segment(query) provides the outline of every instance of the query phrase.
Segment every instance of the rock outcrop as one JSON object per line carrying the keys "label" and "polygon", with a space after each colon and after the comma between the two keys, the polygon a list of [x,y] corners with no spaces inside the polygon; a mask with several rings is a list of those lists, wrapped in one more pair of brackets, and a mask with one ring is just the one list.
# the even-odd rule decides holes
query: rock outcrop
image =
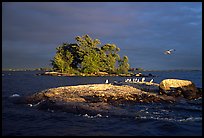
{"label": "rock outcrop", "polygon": [[179,96],[183,96],[185,98],[189,99],[193,99],[197,98],[199,90],[198,92],[198,90],[193,82],[187,80],[171,79],[166,79],[164,80],[159,84],[160,94],[165,95],[163,94],[170,96],[178,97]]}
{"label": "rock outcrop", "polygon": [[87,113],[92,114],[100,113],[103,114],[105,113],[118,114],[126,113],[122,107],[121,109],[121,105],[130,105],[143,102],[145,103],[160,102],[165,102],[170,103],[175,102],[175,98],[168,96],[164,95],[159,95],[155,93],[146,92],[134,87],[126,85],[119,86],[110,84],[89,84],[91,85],[86,85],[70,86],[54,88],[48,89],[34,94],[30,96],[26,97],[26,103],[35,107],[35,106],[41,109],[48,109],[61,110],[79,114]]}
{"label": "rock outcrop", "polygon": [[109,84],[90,84],[88,85],[68,86],[48,89],[41,92],[35,94],[31,96],[27,97],[27,101],[30,102],[45,100],[59,101],[68,102],[84,102],[88,103],[105,102],[107,103],[116,105],[117,104],[129,103],[142,102],[155,102],[168,101],[166,102],[174,101],[174,99],[169,100],[169,98],[164,97],[160,95],[153,93],[146,92],[132,86],[124,85],[120,86]]}
{"label": "rock outcrop", "polygon": [[197,89],[192,82],[183,80],[167,79],[168,80],[163,80],[160,84],[147,82],[130,84],[119,83],[113,84],[92,84],[73,86],[68,86],[48,89],[32,95],[25,98],[25,101],[28,105],[42,109],[50,110],[54,109],[55,110],[61,110],[74,113],[81,114],[87,113],[91,114],[95,114],[99,113],[102,114],[123,115],[127,113],[127,111],[121,107],[124,105],[130,105],[138,103],[147,103],[158,102],[162,103],[163,102],[172,103],[177,101],[179,96],[183,96],[183,98],[191,99],[201,97],[202,95],[202,89]]}

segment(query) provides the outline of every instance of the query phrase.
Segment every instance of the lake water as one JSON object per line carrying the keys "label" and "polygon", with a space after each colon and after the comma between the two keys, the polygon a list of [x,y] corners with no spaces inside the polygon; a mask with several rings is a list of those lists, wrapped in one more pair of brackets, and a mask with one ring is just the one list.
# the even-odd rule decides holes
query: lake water
{"label": "lake water", "polygon": [[[77,85],[82,84],[104,83],[107,78],[110,83],[114,81],[123,81],[128,78],[138,78],[136,77],[68,77],[46,76],[37,76],[38,71],[22,71],[16,72],[2,71],[2,135],[5,136],[11,135],[16,136],[87,136],[202,136],[202,99],[193,100],[188,102],[166,104],[156,103],[139,103],[132,106],[125,107],[126,110],[131,112],[131,114],[114,116],[105,116],[98,114],[94,115],[84,114],[75,114],[64,111],[45,109],[41,110],[26,104],[21,104],[14,102],[16,98],[30,95],[48,88],[53,88],[61,86]],[[158,77],[153,77],[154,82],[160,83],[163,79],[170,78],[184,79],[193,81],[197,87],[202,88],[202,71],[173,71],[169,72],[165,71],[160,71],[156,72],[144,72],[145,75],[150,73]],[[146,78],[147,82],[153,78]]]}

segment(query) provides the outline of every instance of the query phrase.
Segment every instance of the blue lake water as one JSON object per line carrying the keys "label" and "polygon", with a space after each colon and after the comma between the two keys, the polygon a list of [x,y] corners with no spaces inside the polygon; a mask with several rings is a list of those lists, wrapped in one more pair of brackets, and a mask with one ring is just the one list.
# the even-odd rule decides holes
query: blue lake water
{"label": "blue lake water", "polygon": [[[114,81],[123,81],[127,78],[138,78],[136,77],[68,77],[46,76],[37,76],[38,71],[22,71],[16,72],[2,71],[2,135],[5,136],[11,135],[18,136],[86,136],[202,136],[202,99],[195,100],[188,102],[166,104],[156,103],[141,103],[125,108],[132,114],[124,116],[105,116],[98,114],[94,115],[84,114],[75,114],[63,111],[58,111],[46,109],[47,110],[40,110],[25,104],[18,104],[12,101],[17,97],[27,96],[48,88],[53,88],[61,86],[77,85],[82,84],[104,83],[107,78],[110,83]],[[202,71],[173,71],[169,72],[165,71],[159,71],[157,72],[142,72],[145,74],[152,74],[157,76],[153,78],[155,82],[159,83],[164,79],[169,78],[173,78],[190,80],[195,83],[196,86],[202,88]],[[146,79],[147,82],[152,79],[151,77]]]}

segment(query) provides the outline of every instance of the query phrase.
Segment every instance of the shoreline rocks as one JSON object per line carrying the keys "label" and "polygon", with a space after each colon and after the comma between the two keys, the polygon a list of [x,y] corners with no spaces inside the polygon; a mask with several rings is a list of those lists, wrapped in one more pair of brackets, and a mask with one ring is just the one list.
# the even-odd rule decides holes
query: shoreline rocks
{"label": "shoreline rocks", "polygon": [[[49,109],[60,110],[80,114],[86,113],[93,114],[99,113],[104,114],[119,114],[126,113],[122,107],[124,105],[134,105],[138,103],[155,103],[153,102],[162,103],[173,103],[183,99],[190,100],[184,96],[179,95],[179,96],[164,94],[161,95],[159,90],[160,90],[159,84],[145,82],[147,83],[129,84],[116,85],[114,84],[89,84],[85,85],[69,86],[53,88],[44,90],[40,92],[34,94],[25,98],[25,103],[33,106],[37,105],[37,108],[42,109]],[[197,89],[198,92],[195,98],[202,97],[202,89]]]}
{"label": "shoreline rocks", "polygon": [[54,72],[48,71],[50,72],[46,72],[35,74],[39,76],[42,75],[57,76],[97,76],[95,77],[104,76],[113,76],[128,77],[135,77],[133,76],[140,77],[157,77],[155,76],[150,73],[147,75],[146,75],[139,73],[139,76],[137,73],[136,75],[132,73],[124,74],[109,74],[106,72],[101,72],[88,74],[82,73],[74,74],[64,73],[56,72],[52,71]]}
{"label": "shoreline rocks", "polygon": [[89,113],[90,114],[98,114],[96,113],[105,114],[114,114],[118,115],[122,113],[127,113],[121,107],[121,105],[130,105],[143,102],[145,103],[160,102],[168,102],[170,103],[175,102],[175,98],[168,96],[161,96],[157,94],[145,92],[139,89],[126,85],[120,86],[109,84],[91,84],[87,85],[69,86],[48,89],[32,95],[25,98],[25,102],[33,107],[37,106],[36,107],[40,109],[48,109],[59,110],[79,114]]}
{"label": "shoreline rocks", "polygon": [[189,99],[194,99],[198,97],[199,90],[198,92],[198,90],[193,82],[187,80],[173,79],[166,79],[162,81],[159,85],[160,94],[165,94],[169,96],[175,96],[173,97],[183,96],[185,98],[191,100]]}
{"label": "shoreline rocks", "polygon": [[75,102],[90,102],[94,103],[99,102],[105,102],[114,104],[115,103],[123,103],[128,102],[126,103],[137,102],[141,102],[141,100],[144,102],[161,101],[165,101],[165,98],[160,95],[143,91],[135,87],[126,85],[119,86],[110,84],[88,84],[90,85],[85,85],[69,86],[54,88],[48,89],[28,97],[26,101],[36,101],[34,100],[40,101],[45,99],[54,100],[52,101]]}
{"label": "shoreline rocks", "polygon": [[97,76],[95,77],[104,76],[120,76],[129,77],[132,75],[128,74],[109,74],[105,72],[100,72],[93,74],[95,73],[87,74],[83,73],[75,74],[64,73],[56,72],[43,72],[45,73],[40,73],[35,75],[42,75],[57,76]]}

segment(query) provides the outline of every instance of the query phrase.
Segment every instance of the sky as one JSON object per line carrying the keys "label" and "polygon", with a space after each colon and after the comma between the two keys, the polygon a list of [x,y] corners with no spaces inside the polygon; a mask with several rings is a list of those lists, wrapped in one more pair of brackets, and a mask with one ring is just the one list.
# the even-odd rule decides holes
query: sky
{"label": "sky", "polygon": [[[202,69],[202,2],[2,2],[2,69],[14,68],[30,68],[51,67],[50,61],[54,56],[56,52],[56,48],[63,43],[75,43],[75,37],[87,34],[94,39],[99,39],[101,42],[101,46],[108,43],[116,44],[120,49],[119,55],[122,57],[127,55],[129,59],[129,63],[132,68],[142,68],[146,70],[161,70],[184,69]],[[170,49],[176,49],[171,55],[164,54],[164,51]]]}

